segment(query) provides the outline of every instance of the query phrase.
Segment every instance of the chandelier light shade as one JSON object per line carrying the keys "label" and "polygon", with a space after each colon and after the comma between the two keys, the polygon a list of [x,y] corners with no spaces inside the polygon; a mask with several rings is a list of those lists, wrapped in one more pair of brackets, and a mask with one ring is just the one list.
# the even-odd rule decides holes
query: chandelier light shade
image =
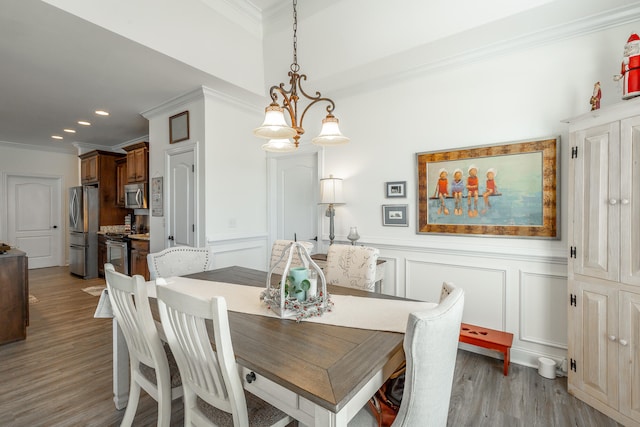
{"label": "chandelier light shade", "polygon": [[266,151],[275,152],[288,152],[295,151],[296,147],[290,139],[282,138],[284,139],[271,139],[266,143],[262,145],[262,149]]}
{"label": "chandelier light shade", "polygon": [[316,145],[338,145],[348,143],[350,139],[346,137],[341,133],[338,125],[339,121],[333,115],[329,114],[322,122],[322,126],[320,134],[316,137],[312,139],[312,143]]}
{"label": "chandelier light shade", "polygon": [[[300,138],[304,134],[303,121],[306,113],[314,105],[320,103],[326,103],[327,116],[323,121],[320,135],[312,140],[313,144],[320,145],[335,145],[347,143],[349,139],[340,132],[337,118],[332,114],[335,107],[334,101],[329,98],[322,96],[320,92],[316,91],[315,96],[311,96],[304,91],[301,82],[307,80],[307,75],[299,73],[300,67],[297,61],[297,0],[293,0],[293,62],[288,73],[290,88],[286,90],[285,83],[272,86],[269,92],[272,102],[265,110],[265,118],[263,124],[253,131],[254,135],[262,138],[279,140],[293,138],[293,149],[298,148]],[[289,145],[283,143],[279,145],[270,142],[261,146],[266,151],[292,151]],[[298,105],[299,100],[309,100],[308,106]],[[288,124],[285,117],[285,111],[290,119]]]}

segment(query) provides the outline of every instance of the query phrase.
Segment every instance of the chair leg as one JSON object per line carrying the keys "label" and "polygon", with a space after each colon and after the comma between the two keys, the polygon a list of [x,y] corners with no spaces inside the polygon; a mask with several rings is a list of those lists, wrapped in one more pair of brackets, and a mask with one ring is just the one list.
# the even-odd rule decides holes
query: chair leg
{"label": "chair leg", "polygon": [[129,393],[129,397],[126,410],[120,427],[131,427],[136,413],[140,395],[141,389],[140,385],[131,377],[131,381]]}
{"label": "chair leg", "polygon": [[170,427],[171,409],[172,400],[171,397],[171,391],[170,384],[164,384],[160,381],[158,381],[158,388],[157,392],[158,396],[158,418],[157,427]]}

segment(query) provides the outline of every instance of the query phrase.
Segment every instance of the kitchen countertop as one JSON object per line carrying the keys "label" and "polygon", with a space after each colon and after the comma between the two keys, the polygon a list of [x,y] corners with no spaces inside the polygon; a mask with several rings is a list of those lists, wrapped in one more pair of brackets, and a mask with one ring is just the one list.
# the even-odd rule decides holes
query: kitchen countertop
{"label": "kitchen countertop", "polygon": [[147,234],[131,234],[127,236],[131,239],[148,241],[150,240],[150,236],[149,233],[145,233]]}
{"label": "kitchen countertop", "polygon": [[[129,238],[131,239],[138,240],[150,241],[150,236],[149,232],[144,234],[130,234],[125,236]],[[98,231],[97,234],[100,235],[107,235],[107,232],[102,231]]]}

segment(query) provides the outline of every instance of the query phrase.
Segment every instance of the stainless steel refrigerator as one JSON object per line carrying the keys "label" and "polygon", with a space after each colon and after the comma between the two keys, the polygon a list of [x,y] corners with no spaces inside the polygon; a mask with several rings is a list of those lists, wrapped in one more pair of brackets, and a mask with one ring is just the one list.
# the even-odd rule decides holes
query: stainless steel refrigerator
{"label": "stainless steel refrigerator", "polygon": [[98,219],[99,215],[99,198],[97,186],[81,186],[69,188],[69,241],[70,245],[69,260],[70,272],[86,279],[98,277],[98,240],[97,233],[99,229]]}

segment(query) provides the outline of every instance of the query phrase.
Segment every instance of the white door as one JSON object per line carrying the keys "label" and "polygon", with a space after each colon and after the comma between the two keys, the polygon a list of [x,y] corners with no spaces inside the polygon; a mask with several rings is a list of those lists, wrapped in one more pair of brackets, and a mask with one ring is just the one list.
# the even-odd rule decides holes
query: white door
{"label": "white door", "polygon": [[65,228],[61,223],[61,202],[62,198],[61,183],[60,178],[49,178],[9,175],[7,178],[8,244],[27,253],[29,269],[62,265],[64,250],[62,244],[62,233]]}
{"label": "white door", "polygon": [[187,246],[196,246],[195,213],[196,206],[195,199],[195,168],[194,153],[193,148],[188,151],[173,153],[169,153],[168,190],[168,220],[169,224],[168,229],[168,240],[165,247],[180,245]]}
{"label": "white door", "polygon": [[276,175],[276,201],[275,205],[276,231],[276,239],[282,239],[304,241],[313,241],[317,251],[318,198],[317,153],[311,153],[287,157],[277,158]]}

